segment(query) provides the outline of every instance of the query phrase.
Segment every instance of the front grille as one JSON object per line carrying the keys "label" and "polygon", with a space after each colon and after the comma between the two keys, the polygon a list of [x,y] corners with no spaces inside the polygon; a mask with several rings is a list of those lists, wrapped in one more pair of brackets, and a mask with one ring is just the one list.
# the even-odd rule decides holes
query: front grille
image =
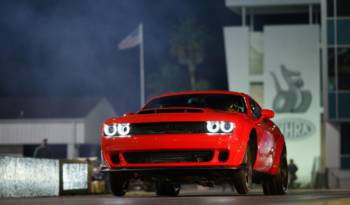
{"label": "front grille", "polygon": [[163,122],[161,123],[143,123],[131,124],[130,134],[132,135],[139,134],[166,134],[187,133],[206,133],[207,131],[205,122]]}
{"label": "front grille", "polygon": [[153,151],[151,152],[128,152],[124,153],[124,157],[127,162],[132,164],[139,163],[166,163],[187,162],[208,162],[212,159],[213,155],[213,151]]}

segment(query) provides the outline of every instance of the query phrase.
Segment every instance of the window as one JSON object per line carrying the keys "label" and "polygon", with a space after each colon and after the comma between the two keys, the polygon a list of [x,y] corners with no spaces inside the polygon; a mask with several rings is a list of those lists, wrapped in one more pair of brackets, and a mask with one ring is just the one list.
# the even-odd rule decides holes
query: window
{"label": "window", "polygon": [[341,90],[349,90],[350,88],[350,48],[338,48],[337,51],[337,57],[338,79],[338,88]]}
{"label": "window", "polygon": [[227,94],[183,94],[185,95],[164,96],[166,97],[157,98],[153,100],[144,107],[146,109],[162,108],[171,107],[185,107],[206,108],[210,108],[216,110],[228,111],[233,112],[239,112],[246,113],[246,108],[245,103],[243,97],[239,95]]}
{"label": "window", "polygon": [[261,109],[259,105],[252,99],[250,98],[249,102],[250,101],[251,110],[253,114],[254,118],[258,119],[259,117],[260,119],[261,113]]}
{"label": "window", "polygon": [[[329,48],[328,51],[328,81],[329,79],[328,86],[328,90],[331,91],[335,91],[337,87],[340,90],[349,90],[350,88],[350,83],[349,85],[350,79],[350,47],[347,48],[345,47],[341,48],[337,48],[337,53],[335,53],[335,49],[333,48]],[[335,55],[337,55],[337,65],[335,65]],[[337,73],[335,69],[335,68],[337,67]],[[337,86],[336,84],[336,80],[338,84]]]}
{"label": "window", "polygon": [[327,0],[327,15],[330,16],[334,16],[334,0]]}
{"label": "window", "polygon": [[328,19],[327,22],[328,26],[327,24],[327,41],[329,42],[326,42],[330,45],[334,45],[335,43],[335,30],[334,21],[335,23],[334,19]]}
{"label": "window", "polygon": [[346,169],[350,169],[350,123],[342,123],[341,126],[341,168]]}
{"label": "window", "polygon": [[335,49],[333,48],[328,48],[328,90],[330,91],[334,91],[336,89],[335,78]]}
{"label": "window", "polygon": [[329,92],[328,95],[328,110],[329,118],[332,119],[336,119],[337,114],[336,113],[336,93],[334,92]]}
{"label": "window", "polygon": [[252,75],[259,75],[263,74],[263,52],[264,48],[263,47],[263,33],[261,32],[250,32],[250,36],[249,63],[249,73]]}
{"label": "window", "polygon": [[264,86],[263,82],[251,82],[250,85],[250,95],[261,105],[263,105],[264,99],[263,101],[264,90]]}
{"label": "window", "polygon": [[[348,91],[346,92],[339,92],[338,95],[338,116],[341,118],[346,119],[350,119],[350,108],[349,104],[350,100],[350,92]],[[350,138],[349,134],[348,137]],[[348,153],[349,155],[350,153],[350,152]],[[350,151],[350,148],[349,149]]]}
{"label": "window", "polygon": [[350,16],[350,1],[348,0],[337,0],[336,5],[337,3],[337,16]]}
{"label": "window", "polygon": [[337,44],[350,45],[350,18],[346,18],[348,19],[338,19],[336,20],[337,26]]}

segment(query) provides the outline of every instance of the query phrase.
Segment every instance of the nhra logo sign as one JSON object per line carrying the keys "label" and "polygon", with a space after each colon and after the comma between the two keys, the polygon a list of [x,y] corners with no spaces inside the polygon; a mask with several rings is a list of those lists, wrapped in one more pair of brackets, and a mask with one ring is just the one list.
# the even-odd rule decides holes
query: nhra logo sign
{"label": "nhra logo sign", "polygon": [[282,119],[279,119],[276,123],[287,140],[295,140],[304,139],[311,136],[315,133],[316,129],[314,124],[310,121],[304,119],[298,118],[286,118]]}
{"label": "nhra logo sign", "polygon": [[309,109],[312,99],[311,91],[302,89],[304,85],[304,81],[301,75],[301,72],[297,71],[289,70],[283,63],[280,67],[281,73],[289,89],[283,89],[275,73],[271,71],[271,74],[275,84],[276,94],[273,101],[273,107],[276,113],[304,113]]}

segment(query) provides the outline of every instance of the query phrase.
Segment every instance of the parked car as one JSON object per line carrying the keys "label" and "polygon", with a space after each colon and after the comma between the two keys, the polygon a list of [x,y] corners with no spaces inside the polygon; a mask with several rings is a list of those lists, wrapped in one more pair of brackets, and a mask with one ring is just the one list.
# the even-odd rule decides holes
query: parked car
{"label": "parked car", "polygon": [[154,183],[157,195],[165,196],[178,196],[182,184],[189,183],[195,183],[206,186],[230,183],[239,194],[247,194],[253,183],[262,183],[264,194],[269,195],[286,194],[288,182],[287,153],[284,137],[277,126],[272,121],[274,114],[273,110],[262,109],[255,100],[243,93],[224,91],[196,91],[165,94],[152,99],[140,110],[136,113],[130,113],[123,116],[107,119],[102,128],[102,155],[105,165],[103,171],[110,173],[110,180],[112,192],[117,196],[125,195],[129,181],[135,178]]}

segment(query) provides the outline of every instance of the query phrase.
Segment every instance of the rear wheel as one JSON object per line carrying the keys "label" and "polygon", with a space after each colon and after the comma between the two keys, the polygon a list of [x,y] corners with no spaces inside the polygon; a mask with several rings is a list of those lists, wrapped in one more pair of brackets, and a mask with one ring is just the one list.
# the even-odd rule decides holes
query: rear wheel
{"label": "rear wheel", "polygon": [[110,185],[112,193],[116,196],[123,196],[125,195],[128,184],[128,180],[124,175],[117,173],[110,173]]}
{"label": "rear wheel", "polygon": [[262,184],[263,186],[263,190],[265,195],[282,195],[286,194],[288,187],[288,168],[286,154],[285,149],[282,154],[280,164],[279,171],[277,175],[269,176],[266,177]]}
{"label": "rear wheel", "polygon": [[233,180],[234,186],[238,193],[241,194],[247,194],[251,188],[252,184],[253,168],[253,163],[252,152],[251,148],[248,143],[242,165],[242,168],[235,173],[234,172]]}
{"label": "rear wheel", "polygon": [[169,182],[156,182],[156,194],[159,196],[178,196],[179,193],[181,188],[179,184],[172,184]]}

